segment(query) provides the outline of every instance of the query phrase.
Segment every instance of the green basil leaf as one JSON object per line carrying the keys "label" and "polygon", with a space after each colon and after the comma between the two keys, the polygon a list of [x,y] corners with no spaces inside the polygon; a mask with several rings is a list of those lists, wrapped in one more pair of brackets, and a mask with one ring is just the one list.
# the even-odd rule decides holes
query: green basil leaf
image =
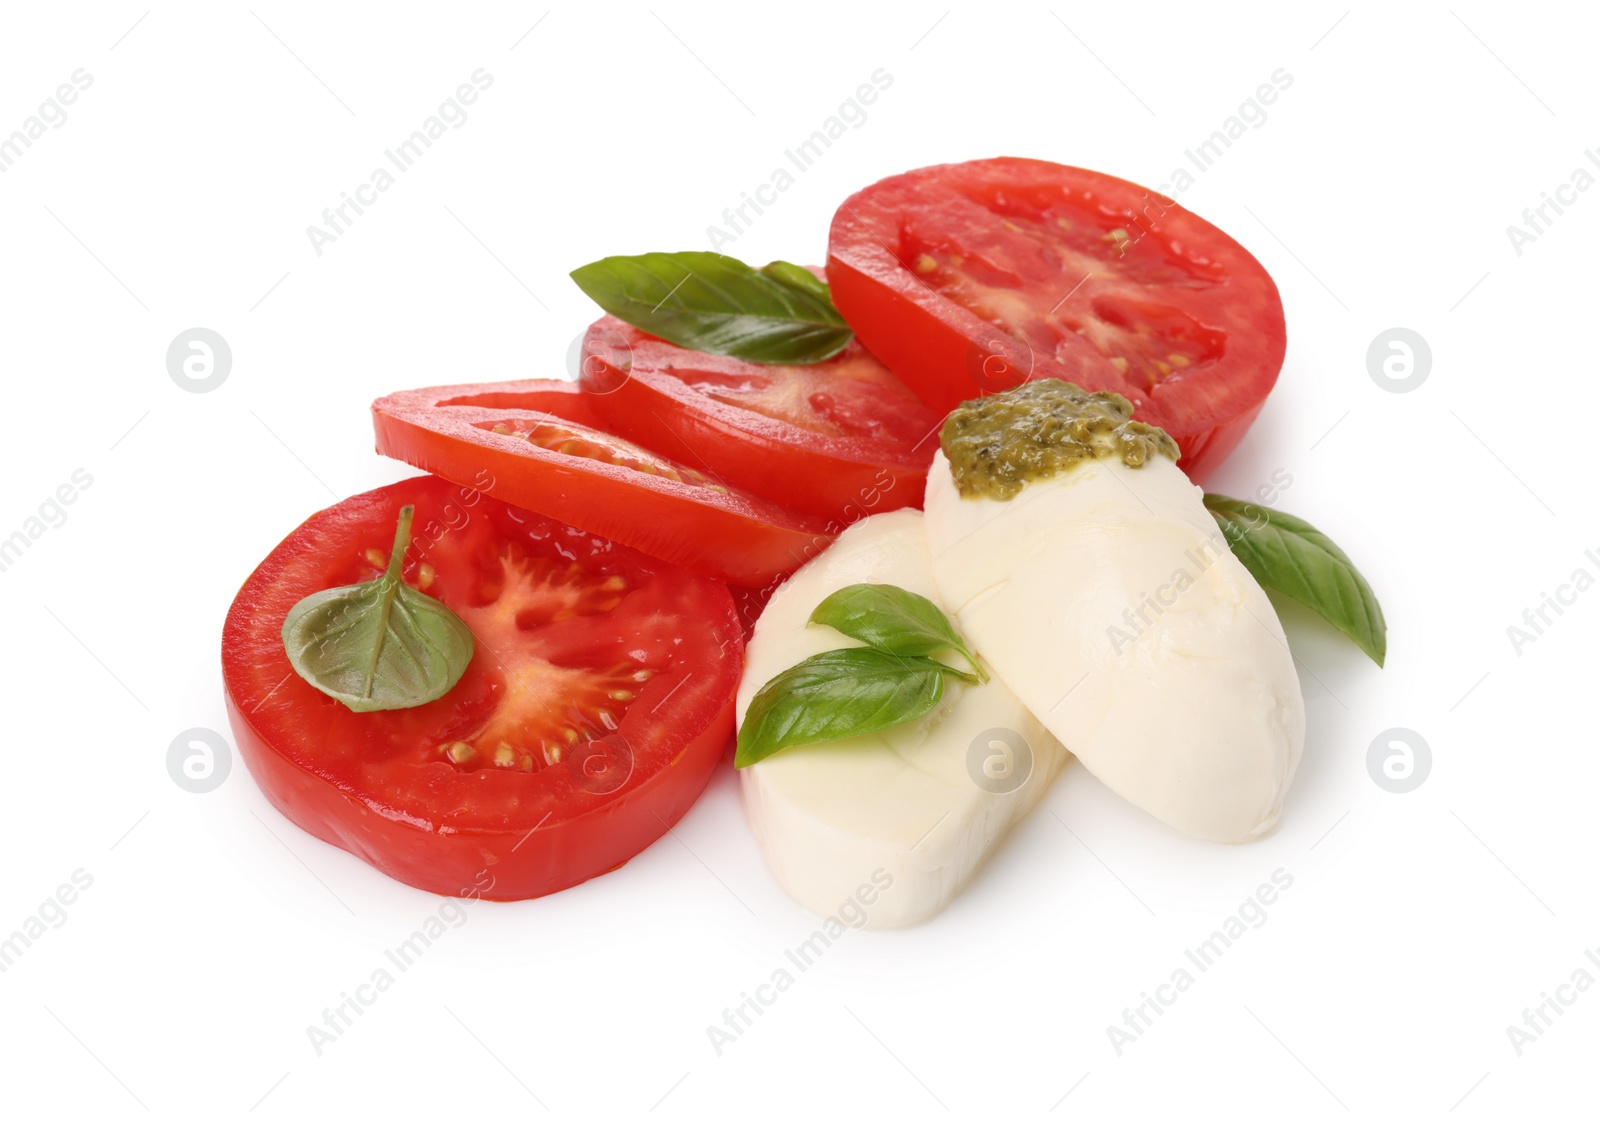
{"label": "green basil leaf", "polygon": [[1333,541],[1302,519],[1264,506],[1209,493],[1203,498],[1235,555],[1262,587],[1283,593],[1317,612],[1352,640],[1381,667],[1386,656],[1386,623],[1376,595],[1346,554]]}
{"label": "green basil leaf", "polygon": [[704,251],[607,257],[571,271],[577,285],[607,312],[641,330],[687,348],[767,364],[796,365],[819,363],[841,352],[854,336],[832,303],[825,284],[798,266],[776,261],[761,272],[731,257]]}
{"label": "green basil leaf", "polygon": [[915,719],[933,710],[943,698],[946,677],[960,673],[928,657],[898,657],[871,648],[851,648],[826,652],[806,659],[770,680],[751,702],[738,733],[735,766],[742,769],[788,747],[837,740],[878,731]]}
{"label": "green basil leaf", "polygon": [[776,260],[761,268],[760,273],[769,278],[787,286],[804,292],[827,307],[832,308],[831,290],[826,282],[814,274],[810,269],[786,261]]}
{"label": "green basil leaf", "polygon": [[317,592],[295,603],[284,620],[281,637],[292,668],[311,685],[357,712],[410,708],[441,698],[459,681],[474,653],[474,639],[466,624],[445,605],[404,583],[401,574],[414,508],[402,507],[387,572],[376,580]]}
{"label": "green basil leaf", "polygon": [[892,585],[882,584],[856,584],[841,588],[823,600],[810,616],[810,622],[825,625],[888,654],[906,656],[930,656],[944,650],[956,650],[971,664],[982,680],[988,677],[941,609],[927,598]]}

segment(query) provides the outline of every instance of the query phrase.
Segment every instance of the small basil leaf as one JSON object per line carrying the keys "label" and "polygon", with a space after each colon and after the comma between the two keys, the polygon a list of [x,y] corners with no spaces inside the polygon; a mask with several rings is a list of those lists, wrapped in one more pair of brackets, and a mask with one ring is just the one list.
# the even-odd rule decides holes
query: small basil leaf
{"label": "small basil leaf", "polygon": [[443,696],[459,681],[474,653],[474,639],[466,624],[442,603],[404,583],[401,574],[414,508],[406,505],[401,512],[387,572],[375,580],[314,593],[296,603],[285,618],[281,634],[292,668],[311,685],[357,712],[400,709],[421,705]]}
{"label": "small basil leaf", "polygon": [[802,281],[799,267],[776,261],[763,272],[724,255],[702,251],[606,257],[572,271],[571,276],[581,289],[607,312],[642,330],[686,348],[768,364],[795,365],[819,363],[839,353],[854,337],[834,306],[824,284],[814,277]]}
{"label": "small basil leaf", "polygon": [[906,656],[930,656],[944,650],[957,650],[971,663],[981,677],[985,675],[943,611],[929,599],[896,586],[884,584],[855,584],[839,589],[822,601],[810,616],[810,622],[825,625],[888,654]]}
{"label": "small basil leaf", "polygon": [[1333,541],[1302,519],[1261,505],[1207,493],[1203,499],[1222,531],[1233,553],[1263,588],[1275,590],[1308,606],[1354,642],[1381,667],[1386,656],[1386,623],[1376,595],[1345,553]]}
{"label": "small basil leaf", "polygon": [[931,658],[894,656],[867,647],[825,652],[806,659],[770,680],[751,702],[738,733],[735,766],[742,769],[788,747],[837,740],[879,731],[915,719],[933,710],[943,697],[946,676],[954,672]]}
{"label": "small basil leaf", "polygon": [[760,269],[761,274],[789,287],[806,293],[819,302],[833,308],[831,292],[827,283],[805,267],[777,259]]}

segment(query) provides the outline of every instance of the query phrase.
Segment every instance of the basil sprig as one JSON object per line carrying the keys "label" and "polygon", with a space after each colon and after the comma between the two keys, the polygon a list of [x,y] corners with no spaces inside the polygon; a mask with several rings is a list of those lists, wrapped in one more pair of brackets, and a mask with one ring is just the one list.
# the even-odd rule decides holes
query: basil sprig
{"label": "basil sprig", "polygon": [[[919,718],[934,710],[943,698],[947,679],[954,678],[973,685],[988,677],[942,611],[926,598],[891,585],[856,584],[839,590],[820,603],[809,621],[831,626],[869,646],[834,650],[811,656],[768,681],[753,699],[738,732],[735,766],[742,769],[788,747],[844,739],[879,731]],[[973,666],[972,674],[930,657],[943,650],[955,650]]]}
{"label": "basil sprig", "polygon": [[779,260],[759,270],[725,255],[703,251],[607,257],[575,269],[570,275],[582,290],[610,314],[646,332],[686,348],[765,364],[792,365],[815,364],[839,354],[854,336],[834,306],[827,285],[808,270]]}
{"label": "basil sprig", "polygon": [[1303,519],[1253,503],[1208,493],[1203,499],[1236,556],[1259,584],[1305,604],[1352,640],[1381,667],[1386,656],[1386,623],[1376,595],[1349,558],[1334,542]]}
{"label": "basil sprig", "polygon": [[466,624],[445,605],[404,583],[401,574],[415,508],[402,506],[386,573],[371,581],[325,590],[303,598],[290,609],[282,628],[283,645],[292,668],[311,685],[357,712],[411,708],[440,698],[456,685],[474,654],[474,639]]}

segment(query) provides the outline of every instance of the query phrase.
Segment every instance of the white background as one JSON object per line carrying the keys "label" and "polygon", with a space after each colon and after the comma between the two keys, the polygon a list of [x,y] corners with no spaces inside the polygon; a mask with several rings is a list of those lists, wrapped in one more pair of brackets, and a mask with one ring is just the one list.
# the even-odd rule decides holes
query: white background
{"label": "white background", "polygon": [[[0,580],[7,629],[0,936],[20,925],[78,868],[94,883],[0,978],[0,1110],[7,1114],[323,1117],[346,1112],[714,1115],[1085,1115],[1482,1117],[1592,1107],[1600,995],[1590,990],[1518,1057],[1505,1031],[1600,948],[1593,713],[1600,592],[1586,592],[1519,654],[1506,631],[1600,548],[1592,499],[1594,251],[1600,190],[1591,190],[1518,256],[1505,231],[1600,146],[1592,82],[1595,27],[1556,10],[1272,4],[1244,8],[793,5],[663,6],[340,7],[262,0],[261,5],[9,5],[0,34],[0,133],[16,128],[80,66],[94,84],[0,179],[5,391],[0,537],[18,528],[79,467],[94,483]],[[894,85],[728,252],[820,262],[834,206],[881,175],[941,161],[1014,153],[1095,167],[1157,186],[1278,67],[1294,84],[1180,200],[1243,241],[1279,281],[1289,322],[1289,355],[1276,393],[1213,489],[1246,494],[1281,468],[1294,477],[1280,505],[1310,518],[1350,551],[1381,595],[1390,623],[1390,664],[1381,671],[1315,621],[1286,611],[1309,711],[1306,757],[1277,835],[1240,849],[1187,841],[1129,809],[1075,768],[949,912],[907,933],[851,932],[719,1057],[706,1032],[817,926],[767,876],[726,771],[676,831],[616,873],[546,900],[477,907],[319,1058],[306,1032],[440,904],[295,829],[268,806],[241,765],[210,795],[187,794],[166,773],[167,745],[185,728],[227,730],[216,649],[226,604],[259,557],[315,508],[409,473],[373,455],[368,401],[410,385],[561,374],[569,344],[595,312],[564,274],[601,254],[705,247],[705,230],[880,67]],[[495,78],[469,115],[320,257],[304,232],[480,66]],[[1106,1033],[1279,867],[1294,886],[1135,1043],[1116,1053]],[[1413,393],[1387,393],[1367,374],[1368,343],[1395,325],[1421,332],[1433,350],[1430,378]],[[221,332],[235,356],[225,385],[193,395],[167,376],[168,342],[195,325]],[[1368,744],[1398,725],[1431,745],[1433,770],[1414,793],[1388,794],[1368,775]]]}

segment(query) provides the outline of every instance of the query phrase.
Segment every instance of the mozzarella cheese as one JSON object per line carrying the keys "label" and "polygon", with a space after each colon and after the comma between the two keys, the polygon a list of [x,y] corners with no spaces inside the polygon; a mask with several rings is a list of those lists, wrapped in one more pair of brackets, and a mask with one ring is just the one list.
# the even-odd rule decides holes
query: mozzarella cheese
{"label": "mozzarella cheese", "polygon": [[1250,840],[1272,830],[1302,752],[1305,719],[1298,679],[1281,625],[1267,596],[1230,551],[1195,488],[1173,462],[1159,455],[1134,469],[1115,459],[1089,460],[1051,477],[1031,481],[1010,501],[960,497],[942,451],[930,470],[925,504],[927,537],[937,586],[967,640],[1029,709],[1108,787],[1168,824],[1198,837],[1231,842]]}
{"label": "mozzarella cheese", "polygon": [[[832,915],[851,897],[867,903],[863,926],[892,929],[924,921],[946,907],[1013,825],[1034,806],[1070,756],[1004,685],[996,681],[969,687],[951,679],[941,708],[918,721],[847,740],[786,749],[739,771],[747,816],[770,867],[788,894],[815,914]],[[737,703],[740,724],[752,699],[768,680],[805,658],[832,649],[862,645],[827,627],[807,624],[810,614],[828,594],[855,583],[890,583],[938,602],[919,511],[904,510],[869,517],[848,528],[829,549],[802,568],[776,592],[754,628]]]}

